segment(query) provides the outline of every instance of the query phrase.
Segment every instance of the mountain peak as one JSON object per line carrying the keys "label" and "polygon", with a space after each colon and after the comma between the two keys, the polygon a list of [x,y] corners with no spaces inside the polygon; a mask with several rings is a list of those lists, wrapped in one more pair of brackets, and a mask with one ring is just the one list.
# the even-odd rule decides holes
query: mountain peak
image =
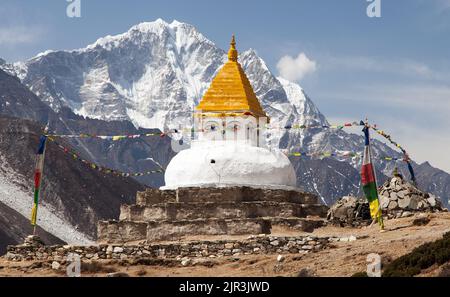
{"label": "mountain peak", "polygon": [[166,28],[170,26],[167,22],[160,18],[159,18],[152,22],[142,22],[136,25],[132,26],[128,32],[134,31],[137,30],[143,32],[154,32],[155,30],[159,30],[162,28]]}
{"label": "mountain peak", "polygon": [[242,56],[247,56],[249,58],[255,58],[260,59],[260,58],[257,53],[253,48],[249,48],[248,50],[242,52]]}
{"label": "mountain peak", "polygon": [[169,23],[162,19],[159,18],[151,22],[142,22],[133,26],[127,31],[121,34],[113,35],[109,35],[98,39],[97,41],[83,49],[84,48],[77,50],[82,52],[86,50],[91,50],[99,47],[109,50],[120,45],[129,40],[138,42],[139,44],[143,41],[150,40],[151,36],[153,35],[160,38],[166,38],[168,37],[177,43],[182,43],[187,41],[194,42],[200,42],[214,46],[214,43],[205,37],[192,25],[175,20]]}

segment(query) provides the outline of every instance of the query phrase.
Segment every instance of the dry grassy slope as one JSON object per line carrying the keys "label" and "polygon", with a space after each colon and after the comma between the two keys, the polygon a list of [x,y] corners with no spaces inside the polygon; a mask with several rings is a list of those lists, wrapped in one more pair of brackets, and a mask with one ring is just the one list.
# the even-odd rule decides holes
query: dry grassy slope
{"label": "dry grassy slope", "polygon": [[[326,227],[316,230],[313,234],[323,236],[330,235],[344,237],[355,235],[361,239],[351,242],[339,242],[332,248],[304,256],[286,255],[286,260],[281,263],[276,262],[277,255],[243,256],[238,258],[226,257],[218,259],[208,259],[205,265],[198,264],[194,266],[182,267],[178,261],[170,261],[163,264],[161,260],[151,265],[124,266],[116,262],[105,261],[100,265],[102,268],[83,274],[86,276],[105,275],[107,271],[120,271],[125,272],[132,276],[258,276],[296,276],[302,269],[306,269],[309,274],[319,276],[350,276],[357,272],[366,270],[366,258],[369,253],[379,253],[382,257],[382,261],[386,263],[400,256],[410,252],[416,247],[424,243],[439,239],[446,232],[450,231],[450,213],[431,214],[431,221],[428,225],[419,227],[411,225],[414,218],[403,218],[386,222],[387,232],[380,233],[377,226],[362,228],[348,228]],[[0,275],[64,275],[59,272],[55,272],[48,268],[29,269],[30,263],[11,263],[0,259]],[[433,276],[440,272],[436,266],[426,271],[422,275]],[[287,234],[286,230],[274,230],[276,234]],[[294,235],[291,231],[288,235]]]}

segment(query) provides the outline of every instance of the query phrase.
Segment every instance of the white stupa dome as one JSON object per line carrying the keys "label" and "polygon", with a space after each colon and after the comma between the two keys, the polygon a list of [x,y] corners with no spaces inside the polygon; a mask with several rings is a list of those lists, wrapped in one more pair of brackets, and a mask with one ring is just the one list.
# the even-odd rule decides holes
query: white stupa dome
{"label": "white stupa dome", "polygon": [[219,187],[224,186],[243,186],[285,188],[296,187],[296,174],[287,156],[278,150],[270,150],[264,147],[264,134],[262,129],[269,120],[258,99],[242,67],[239,63],[235,40],[233,35],[228,54],[228,60],[217,73],[194,112],[194,131],[199,131],[197,140],[191,142],[191,148],[180,152],[171,160],[165,172],[165,189],[175,189],[180,187],[199,186]]}
{"label": "white stupa dome", "polygon": [[271,150],[264,148],[243,144],[238,144],[226,141],[222,142],[215,141],[210,143],[193,143],[191,148],[180,152],[172,159],[167,168],[165,174],[165,189],[175,189],[179,187],[198,186],[226,186],[237,185],[259,187],[283,188],[296,187],[296,175],[294,169],[286,155],[278,150]]}

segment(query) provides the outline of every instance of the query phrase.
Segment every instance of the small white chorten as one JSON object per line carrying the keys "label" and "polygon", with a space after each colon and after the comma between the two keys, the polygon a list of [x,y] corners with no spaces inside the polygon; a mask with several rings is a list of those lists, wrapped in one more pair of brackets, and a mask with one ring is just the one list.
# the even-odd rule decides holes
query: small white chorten
{"label": "small white chorten", "polygon": [[286,155],[278,150],[270,150],[265,146],[261,131],[267,123],[268,119],[257,98],[245,73],[237,60],[238,53],[235,47],[235,41],[233,36],[227,62],[219,71],[194,112],[195,128],[199,133],[197,138],[191,142],[191,147],[178,153],[170,162],[165,172],[165,186],[161,189],[175,189],[179,187],[190,187],[194,186],[207,187],[242,186],[281,188],[287,188],[296,187],[296,175],[292,165]]}

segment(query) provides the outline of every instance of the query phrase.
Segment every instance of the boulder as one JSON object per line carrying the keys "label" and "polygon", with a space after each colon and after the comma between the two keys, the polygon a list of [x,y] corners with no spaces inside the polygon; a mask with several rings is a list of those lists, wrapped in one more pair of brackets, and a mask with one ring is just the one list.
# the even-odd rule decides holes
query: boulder
{"label": "boulder", "polygon": [[397,208],[398,207],[398,203],[395,201],[393,201],[391,200],[388,205],[388,208],[389,210],[393,210]]}
{"label": "boulder", "polygon": [[390,201],[389,197],[384,196],[380,196],[380,202],[381,208],[387,208],[390,202]]}
{"label": "boulder", "polygon": [[428,202],[431,207],[435,207],[437,203],[436,204],[436,199],[434,195],[430,195],[429,199],[428,197],[427,200]]}
{"label": "boulder", "polygon": [[393,200],[397,200],[398,199],[397,194],[396,192],[391,192],[390,195],[390,199]]}
{"label": "boulder", "polygon": [[410,217],[414,215],[412,212],[408,211],[403,211],[401,215],[401,219],[402,218]]}
{"label": "boulder", "polygon": [[419,204],[421,200],[420,196],[416,195],[413,195],[410,200],[410,202],[408,206],[409,209],[414,210],[419,210],[421,209],[423,205],[421,203],[419,206]]}
{"label": "boulder", "polygon": [[407,197],[403,199],[399,199],[398,202],[398,204],[400,208],[404,209],[408,208],[410,204],[411,198]]}
{"label": "boulder", "polygon": [[61,264],[59,262],[55,261],[53,261],[51,265],[51,268],[54,270],[59,270],[61,268]]}

